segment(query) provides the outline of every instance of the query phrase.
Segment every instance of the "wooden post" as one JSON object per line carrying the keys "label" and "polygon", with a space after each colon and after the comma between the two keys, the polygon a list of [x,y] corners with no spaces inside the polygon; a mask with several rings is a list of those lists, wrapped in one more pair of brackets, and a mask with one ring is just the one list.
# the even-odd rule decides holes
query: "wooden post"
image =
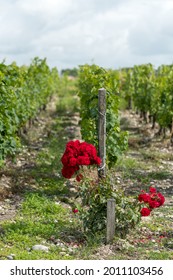
{"label": "wooden post", "polygon": [[106,91],[104,88],[100,88],[98,94],[98,110],[99,114],[98,119],[98,154],[101,159],[101,163],[99,168],[98,169],[98,177],[101,178],[105,177],[106,175]]}
{"label": "wooden post", "polygon": [[113,240],[115,233],[115,199],[108,199],[107,204],[107,232],[106,241],[107,243],[111,243]]}
{"label": "wooden post", "polygon": [[[98,109],[99,113],[98,122],[98,148],[99,156],[101,159],[101,163],[99,168],[98,169],[98,178],[102,178],[106,177],[106,91],[104,88],[100,88],[98,94]],[[115,234],[115,199],[108,199],[107,204],[107,231],[106,242],[108,243],[112,242]]]}

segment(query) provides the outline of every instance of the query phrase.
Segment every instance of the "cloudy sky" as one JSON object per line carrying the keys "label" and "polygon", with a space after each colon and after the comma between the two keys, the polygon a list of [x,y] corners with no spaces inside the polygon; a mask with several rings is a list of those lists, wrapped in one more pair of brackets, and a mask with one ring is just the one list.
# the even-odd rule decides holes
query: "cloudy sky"
{"label": "cloudy sky", "polygon": [[48,64],[52,67],[56,66],[59,69],[76,67],[79,65],[87,63],[94,63],[104,67],[116,69],[122,67],[145,63],[152,63],[156,67],[162,64],[168,64],[173,63],[173,0],[0,0],[0,61],[5,59],[7,64],[15,61],[20,65],[25,64],[29,64],[34,57],[47,58]]}

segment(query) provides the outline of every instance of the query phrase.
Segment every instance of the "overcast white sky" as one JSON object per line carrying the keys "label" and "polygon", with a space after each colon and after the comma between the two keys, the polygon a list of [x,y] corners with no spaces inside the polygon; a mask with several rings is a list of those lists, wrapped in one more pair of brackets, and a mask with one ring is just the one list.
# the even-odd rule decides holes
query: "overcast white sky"
{"label": "overcast white sky", "polygon": [[169,64],[173,63],[173,0],[0,0],[0,61],[6,58],[6,63],[10,63],[15,60],[19,65],[26,64],[28,65],[35,56],[42,58],[47,58],[48,64],[52,67],[56,66],[60,70],[63,68],[70,68],[87,63],[94,63],[107,68],[117,68],[150,62],[156,67],[162,64]]}

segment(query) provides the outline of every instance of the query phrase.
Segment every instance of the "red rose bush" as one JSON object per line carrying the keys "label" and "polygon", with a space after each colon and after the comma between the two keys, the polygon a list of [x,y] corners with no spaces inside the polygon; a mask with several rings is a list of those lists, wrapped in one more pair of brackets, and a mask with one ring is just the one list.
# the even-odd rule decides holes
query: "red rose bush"
{"label": "red rose bush", "polygon": [[79,171],[81,166],[98,165],[100,165],[101,161],[101,160],[97,155],[97,151],[95,147],[93,145],[86,142],[81,142],[78,140],[74,140],[76,141],[70,141],[66,144],[66,148],[64,153],[61,159],[63,166],[62,170],[61,170],[63,177],[70,179],[75,173],[76,177],[76,180],[79,181],[83,178],[83,175]]}
{"label": "red rose bush", "polygon": [[165,201],[165,197],[159,192],[157,192],[156,188],[150,187],[149,192],[150,193],[147,193],[144,191],[141,192],[141,194],[139,194],[138,199],[141,203],[143,203],[147,204],[147,207],[143,207],[141,210],[141,215],[144,216],[149,216],[151,212],[154,208],[157,208],[163,205]]}

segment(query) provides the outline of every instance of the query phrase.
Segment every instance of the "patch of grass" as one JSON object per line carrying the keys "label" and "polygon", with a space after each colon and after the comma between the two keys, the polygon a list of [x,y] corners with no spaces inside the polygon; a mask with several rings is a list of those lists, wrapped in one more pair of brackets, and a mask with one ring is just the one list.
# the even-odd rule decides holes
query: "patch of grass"
{"label": "patch of grass", "polygon": [[[128,155],[129,156],[124,156],[119,159],[116,164],[115,171],[120,171],[123,177],[124,178],[128,178],[132,180],[136,180],[140,181],[144,183],[149,183],[150,181],[157,180],[163,180],[167,179],[172,178],[172,176],[171,172],[165,170],[151,171],[152,167],[153,167],[152,163],[148,162],[147,163],[144,159],[131,157]],[[156,168],[158,166],[156,162],[155,161],[154,165]]]}
{"label": "patch of grass", "polygon": [[[66,99],[62,99],[62,97],[59,101],[59,104],[57,105],[57,109],[59,112],[59,114],[64,114],[65,110],[68,114],[71,113],[75,110],[77,113],[79,110],[79,100],[75,97],[73,95],[69,95]],[[70,108],[69,106],[70,103]]]}
{"label": "patch of grass", "polygon": [[162,170],[158,170],[160,171],[153,171],[148,173],[148,177],[149,175],[152,179],[157,180],[162,180],[167,179],[172,177],[172,173],[171,173],[168,171]]}
{"label": "patch of grass", "polygon": [[116,164],[116,168],[119,170],[125,171],[126,169],[126,172],[130,172],[130,171],[138,168],[139,167],[139,163],[138,160],[135,159],[128,156],[124,156],[120,158],[119,158]]}
{"label": "patch of grass", "polygon": [[170,161],[173,160],[173,156],[172,153],[165,152],[161,150],[160,151],[152,149],[149,150],[141,151],[141,153],[145,159],[149,159],[158,161],[159,160],[166,160]]}
{"label": "patch of grass", "polygon": [[130,120],[129,122],[128,118],[124,117],[121,117],[120,121],[120,125],[124,128],[124,127],[128,127],[129,129],[130,124]]}
{"label": "patch of grass", "polygon": [[[148,183],[149,182],[149,178],[145,175],[149,168],[149,166],[145,164],[147,163],[141,161],[140,158],[136,158],[127,156],[122,156],[124,157],[119,158],[116,164],[115,171],[116,172],[121,172],[121,176],[125,179],[129,178],[128,179],[140,181],[144,183]],[[142,169],[142,173],[141,171]]]}
{"label": "patch of grass", "polygon": [[169,260],[173,259],[173,255],[171,256],[170,257],[170,253],[166,251],[162,252],[157,252],[151,251],[149,252],[148,253],[148,259],[151,260],[166,260],[171,259]]}
{"label": "patch of grass", "polygon": [[[72,220],[71,210],[67,208],[64,208],[61,204],[57,204],[52,196],[41,195],[36,192],[32,193],[26,193],[24,201],[22,205],[21,209],[16,217],[13,221],[4,222],[2,226],[3,226],[4,233],[2,237],[3,243],[1,249],[1,254],[4,255],[11,254],[15,254],[15,259],[35,259],[33,258],[40,259],[40,257],[52,259],[52,254],[54,251],[54,258],[57,260],[58,252],[61,251],[58,247],[54,248],[53,244],[49,244],[49,240],[51,236],[60,236],[64,230],[68,227],[71,220],[74,225],[76,220]],[[50,253],[41,252],[37,252],[27,249],[31,249],[34,244],[40,244],[47,245],[50,249]],[[62,258],[61,254],[58,258]]]}
{"label": "patch of grass", "polygon": [[59,97],[59,101],[57,105],[57,107],[58,113],[63,115],[65,113],[66,115],[75,112],[79,112],[79,106],[80,106],[79,102],[79,98],[77,97],[76,86],[76,81],[68,81],[67,77],[65,76],[61,78],[61,81],[59,91],[60,92]]}
{"label": "patch of grass", "polygon": [[[133,172],[131,172],[129,178],[134,179],[136,179],[140,181],[147,182],[145,183],[155,180],[164,180],[170,178],[171,178],[171,173],[163,170],[164,171],[147,171],[141,172],[141,170],[137,169],[138,170],[133,170]],[[126,178],[128,175],[129,174],[126,174]]]}

